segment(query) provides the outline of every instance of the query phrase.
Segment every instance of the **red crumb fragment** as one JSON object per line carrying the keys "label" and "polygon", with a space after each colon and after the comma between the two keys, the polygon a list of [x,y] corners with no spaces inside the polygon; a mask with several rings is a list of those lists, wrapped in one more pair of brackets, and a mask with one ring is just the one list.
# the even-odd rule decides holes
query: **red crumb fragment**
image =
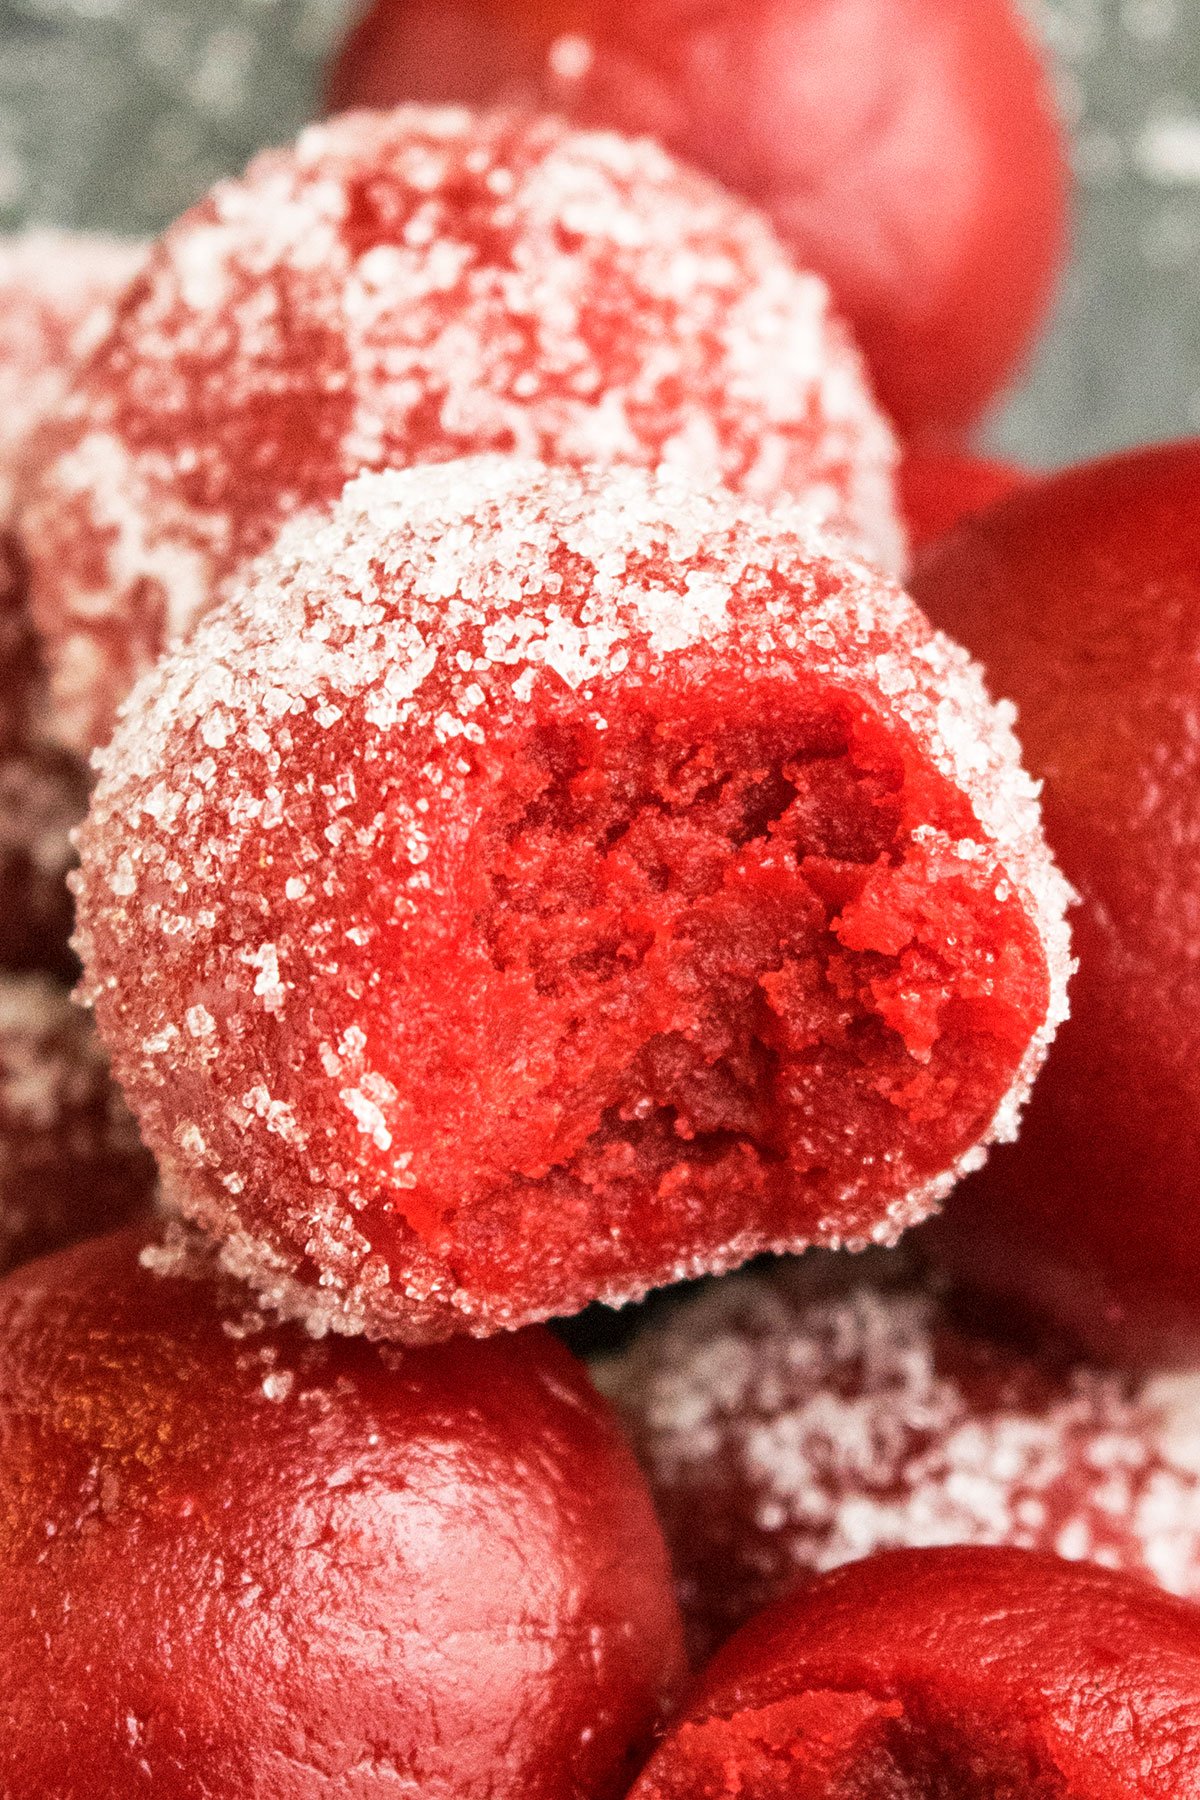
{"label": "red crumb fragment", "polygon": [[1045,316],[1066,246],[1069,181],[1066,137],[1056,117],[1050,72],[1016,0],[619,0],[374,0],[352,30],[330,81],[336,107],[414,101],[485,104],[522,99],[551,106],[584,122],[654,136],[682,158],[763,207],[800,263],[825,276],[866,354],[880,399],[906,437],[954,441],[1011,379]]}
{"label": "red crumb fragment", "polygon": [[552,118],[410,109],[352,116],[306,131],[294,148],[263,154],[241,180],[223,183],[172,227],[152,252],[145,277],[74,386],[49,465],[24,517],[35,613],[45,636],[60,713],[77,746],[103,741],[134,677],[205,609],[245,557],[267,548],[287,515],[337,498],[350,475],[494,448],[574,463],[625,461],[674,468],[703,490],[721,481],[764,499],[787,493],[894,569],[904,557],[892,490],[893,443],[822,281],[796,270],[764,219],[647,143],[574,131]]}
{"label": "red crumb fragment", "polygon": [[0,1577],[0,1791],[12,1796],[269,1795],[272,1800],[361,1800],[391,1792],[469,1800],[621,1800],[680,1672],[680,1633],[664,1549],[646,1488],[614,1420],[570,1355],[545,1332],[401,1353],[273,1325],[185,1245],[149,1246],[130,1231],[36,1262],[0,1284],[0,1510],[5,1531]]}
{"label": "red crumb fragment", "polygon": [[631,1792],[630,1800],[923,1800],[1183,1800],[1200,1791],[1200,1609],[1132,1576],[1017,1549],[960,1547],[885,1553],[837,1570],[753,1620],[711,1664],[683,1722],[674,1727]]}
{"label": "red crumb fragment", "polygon": [[989,704],[976,670],[889,581],[783,515],[630,469],[580,474],[496,457],[359,479],[327,520],[298,522],[237,593],[144,683],[114,740],[82,839],[81,949],[102,1032],[177,1206],[227,1241],[238,1268],[326,1322],[415,1338],[497,1329],[735,1263],[765,1247],[890,1239],[929,1210],[993,1135],[1007,1135],[1063,1009],[1067,956],[1063,886],[1047,855],[1006,713]]}
{"label": "red crumb fragment", "polygon": [[1074,916],[1080,962],[1070,1026],[1061,1036],[1016,1147],[956,1196],[938,1246],[964,1278],[1069,1328],[1100,1356],[1195,1364],[1200,1353],[1200,676],[1200,443],[1137,451],[1049,478],[963,526],[924,561],[917,592],[933,618],[981,656],[999,690],[1015,698],[1031,770],[1043,780],[1047,834],[1081,900]]}
{"label": "red crumb fragment", "polygon": [[1006,1543],[1149,1574],[1170,1590],[1200,1599],[1200,1386],[1186,1378],[1154,1380],[1101,1371],[1038,1347],[998,1339],[955,1317],[943,1302],[881,1261],[868,1270],[809,1259],[717,1284],[649,1321],[625,1353],[598,1367],[601,1384],[622,1413],[648,1476],[670,1544],[695,1658],[699,1662],[753,1613],[812,1575],[882,1549],[957,1543]]}
{"label": "red crumb fragment", "polygon": [[899,471],[899,498],[913,553],[919,553],[934,544],[958,524],[1037,478],[1029,471],[1001,461],[985,459],[968,453],[911,449],[904,454]]}
{"label": "red crumb fragment", "polygon": [[0,976],[0,1274],[35,1255],[112,1228],[147,1208],[154,1188],[154,1167],[110,1078],[106,1060],[90,1020],[71,1001],[66,989],[42,974]]}

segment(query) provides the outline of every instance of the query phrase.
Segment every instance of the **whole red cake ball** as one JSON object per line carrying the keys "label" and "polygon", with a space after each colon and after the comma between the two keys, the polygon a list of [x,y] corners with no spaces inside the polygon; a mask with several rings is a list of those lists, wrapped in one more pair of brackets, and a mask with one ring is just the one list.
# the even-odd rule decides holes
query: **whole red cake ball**
{"label": "whole red cake ball", "polygon": [[1017,0],[375,0],[350,36],[331,79],[334,106],[533,98],[587,122],[656,136],[677,154],[763,207],[801,264],[826,276],[867,357],[879,396],[907,438],[955,437],[977,417],[1018,367],[1046,311],[1065,249],[1068,182],[1065,136],[1057,120],[1049,76]]}
{"label": "whole red cake ball", "polygon": [[62,403],[73,369],[106,331],[116,299],[131,282],[146,253],[142,244],[93,234],[42,229],[0,238],[0,530],[8,526],[36,455],[38,432]]}
{"label": "whole red cake ball", "polygon": [[898,474],[900,504],[913,553],[921,553],[960,523],[1037,478],[1029,471],[1005,462],[980,457],[964,452],[917,449],[906,450]]}
{"label": "whole red cake ball", "polygon": [[1147,1573],[1174,1591],[1200,1599],[1200,1390],[1188,1377],[1153,1381],[1103,1372],[963,1324],[934,1293],[884,1266],[867,1273],[817,1259],[723,1281],[649,1322],[627,1351],[597,1369],[604,1388],[622,1411],[652,1487],[674,1558],[679,1590],[698,1662],[757,1610],[813,1575],[883,1548],[955,1543],[1007,1543]]}
{"label": "whole red cake ball", "polygon": [[309,1317],[414,1339],[514,1325],[739,1262],[764,1247],[890,1239],[929,1210],[992,1136],[1008,1134],[1065,1004],[1065,898],[1007,722],[971,665],[884,576],[839,554],[795,517],[630,468],[584,472],[491,457],[358,479],[327,519],[298,521],[233,596],[143,683],[114,739],[81,841],[80,942],[102,1032],[175,1205],[225,1240],[237,1268]]}
{"label": "whole red cake ball", "polygon": [[439,1800],[619,1800],[680,1673],[679,1625],[663,1545],[647,1491],[616,1424],[571,1356],[546,1333],[396,1352],[272,1325],[186,1248],[147,1250],[132,1230],[40,1260],[0,1284],[0,1505],[5,1551],[0,1571],[0,1678],[5,1696],[0,1788],[8,1796],[98,1800],[133,1794],[350,1800],[408,1792]]}
{"label": "whole red cake ball", "polygon": [[893,567],[903,555],[892,490],[893,444],[822,281],[796,270],[764,220],[654,147],[537,118],[412,109],[350,116],[305,133],[294,148],[267,153],[178,221],[153,251],[145,277],[75,384],[48,467],[23,519],[35,611],[47,644],[61,720],[78,746],[103,740],[133,677],[202,612],[242,560],[270,545],[284,516],[334,499],[360,470],[441,460],[488,448],[534,454],[553,462],[668,465],[703,490],[721,481],[764,498],[787,493]]}
{"label": "whole red cake ball", "polygon": [[964,527],[929,554],[916,588],[931,616],[980,655],[998,689],[1016,699],[1029,766],[1043,780],[1047,834],[1081,900],[1074,916],[1079,963],[1071,1015],[1026,1120],[1020,1144],[954,1197],[939,1249],[967,1279],[1055,1317],[1103,1355],[1197,1360],[1200,1347],[1200,736],[1200,443],[1140,451],[1062,474],[1012,498]]}
{"label": "whole red cake ball", "polygon": [[1200,1609],[1132,1576],[1017,1549],[965,1547],[890,1552],[841,1568],[759,1616],[734,1638],[708,1669],[683,1721],[674,1727],[631,1792],[630,1800],[820,1800],[944,1795],[982,1800],[1178,1800],[1200,1793]]}
{"label": "whole red cake ball", "polygon": [[114,1085],[92,1024],[60,984],[42,974],[0,975],[0,1274],[35,1255],[115,1227],[148,1208],[154,1188],[154,1166]]}

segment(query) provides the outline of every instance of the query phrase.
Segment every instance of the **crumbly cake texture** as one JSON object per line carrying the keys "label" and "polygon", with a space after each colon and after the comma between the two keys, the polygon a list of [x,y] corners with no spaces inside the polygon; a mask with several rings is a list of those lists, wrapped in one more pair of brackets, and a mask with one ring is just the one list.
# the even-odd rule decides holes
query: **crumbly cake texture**
{"label": "crumbly cake texture", "polygon": [[1173,1592],[1200,1599],[1200,1389],[1194,1379],[1134,1376],[1073,1363],[990,1338],[956,1322],[939,1299],[919,1286],[845,1274],[832,1287],[816,1283],[804,1262],[721,1282],[650,1322],[626,1353],[596,1367],[600,1385],[622,1412],[649,1479],[671,1546],[696,1663],[754,1613],[808,1577],[883,1549],[957,1543],[1010,1544],[1149,1575]]}
{"label": "crumbly cake texture", "polygon": [[143,244],[99,235],[33,228],[14,236],[0,237],[0,525],[7,526],[13,518],[42,426],[61,404],[77,363],[83,360],[107,330],[115,301],[133,278],[146,253]]}
{"label": "crumbly cake texture", "polygon": [[46,975],[0,975],[0,1274],[31,1257],[120,1224],[148,1207],[154,1188],[153,1164],[138,1137],[136,1127],[110,1078],[107,1061],[89,1017],[73,1004],[66,988]]}
{"label": "crumbly cake texture", "polygon": [[266,153],[177,222],[155,248],[141,286],[74,386],[44,477],[25,517],[36,615],[47,639],[63,728],[84,748],[107,737],[115,705],[168,639],[188,627],[245,558],[267,548],[285,516],[335,499],[355,473],[500,449],[578,464],[623,462],[676,468],[702,490],[722,481],[759,498],[786,493],[893,569],[904,557],[893,493],[894,442],[870,395],[860,361],[818,278],[797,271],[763,218],[646,142],[575,131],[551,118],[412,108],[351,115],[306,131],[293,148]]}
{"label": "crumbly cake texture", "polygon": [[716,1657],[634,1787],[628,1800],[888,1800],[932,1796],[1020,1800],[1180,1800],[1200,1790],[1200,1610],[1129,1574],[1009,1547],[967,1545],[883,1553],[834,1570],[758,1616]]}
{"label": "crumbly cake texture", "polygon": [[583,472],[486,457],[357,479],[331,514],[294,523],[233,596],[141,684],[108,751],[81,843],[80,938],[87,992],[174,1205],[224,1241],[230,1265],[314,1323],[412,1338],[507,1327],[738,1263],[761,1249],[890,1240],[931,1209],[992,1137],[1008,1135],[1066,1004],[1066,890],[1048,855],[1006,711],[989,703],[978,670],[886,579],[783,514],[630,468]]}

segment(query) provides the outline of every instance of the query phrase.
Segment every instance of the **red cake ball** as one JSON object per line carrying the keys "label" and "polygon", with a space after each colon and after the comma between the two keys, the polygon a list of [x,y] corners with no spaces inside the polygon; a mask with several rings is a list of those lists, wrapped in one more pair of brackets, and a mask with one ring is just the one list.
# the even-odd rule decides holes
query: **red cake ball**
{"label": "red cake ball", "polygon": [[75,365],[105,333],[115,300],[132,280],[144,257],[144,245],[76,232],[33,230],[0,240],[0,529],[6,527],[14,515],[19,491],[27,480],[39,430],[61,405]]}
{"label": "red cake ball", "polygon": [[286,514],[335,499],[356,472],[500,448],[573,463],[624,461],[676,469],[702,490],[722,480],[755,496],[793,496],[893,567],[903,556],[892,491],[893,444],[820,280],[796,271],[763,219],[646,143],[572,131],[553,119],[411,109],[346,117],[254,162],[243,180],[224,183],[169,231],[153,252],[145,279],[77,381],[49,466],[24,520],[36,615],[47,641],[60,711],[77,745],[106,739],[116,704],[169,638],[191,624],[242,560],[268,546]]}
{"label": "red cake ball", "polygon": [[0,975],[0,1274],[45,1251],[106,1231],[148,1209],[155,1185],[153,1164],[110,1077],[107,1062],[89,1018],[72,1003],[67,989],[44,974]]}
{"label": "red cake ball", "polygon": [[587,122],[647,134],[764,208],[801,263],[825,275],[864,349],[881,399],[907,438],[956,436],[977,417],[1018,366],[1044,316],[1064,251],[1068,182],[1065,138],[1057,121],[1048,75],[1016,0],[549,0],[376,0],[349,38],[330,85],[334,106],[534,98]]}
{"label": "red cake ball", "polygon": [[890,1239],[928,1211],[992,1136],[1008,1134],[1063,1008],[1066,891],[1042,844],[1036,803],[1003,712],[989,704],[976,669],[878,572],[840,557],[796,517],[634,469],[582,472],[488,457],[358,479],[326,520],[297,520],[274,555],[139,688],[110,750],[82,841],[81,944],[101,1028],[176,1206],[228,1242],[237,1268],[314,1319],[416,1339],[510,1326],[738,1262],[765,1247]]}
{"label": "red cake ball", "polygon": [[664,1522],[698,1661],[755,1611],[814,1574],[884,1548],[951,1543],[1008,1543],[1147,1573],[1175,1591],[1200,1599],[1200,1390],[1188,1379],[1152,1381],[1109,1374],[994,1338],[959,1321],[929,1291],[878,1268],[872,1276],[806,1262],[722,1282],[649,1323],[625,1353],[599,1368],[602,1385],[625,1416]]}
{"label": "red cake ball", "polygon": [[1050,1314],[1105,1356],[1200,1359],[1200,735],[1200,446],[1199,442],[1141,451],[1066,473],[1019,494],[946,540],[926,561],[917,590],[932,617],[981,655],[998,690],[1015,698],[1031,770],[1043,779],[1047,834],[1080,898],[1074,917],[1079,960],[1071,1022],[1058,1044],[1016,1147],[954,1198],[940,1247],[966,1278]]}
{"label": "red cake ball", "polygon": [[1180,1800],[1200,1792],[1200,1609],[1128,1575],[1016,1549],[959,1547],[886,1553],[840,1569],[761,1615],[735,1637],[707,1672],[684,1720],[674,1728],[632,1790],[630,1800],[826,1800],[942,1795],[982,1800]]}
{"label": "red cake ball", "polygon": [[439,1800],[618,1800],[680,1671],[679,1626],[661,1537],[643,1481],[614,1421],[569,1354],[546,1333],[396,1352],[272,1325],[184,1249],[139,1252],[141,1237],[127,1231],[32,1264],[0,1284],[0,1521],[0,1684],[5,1696],[0,1788],[6,1795],[98,1800],[136,1794],[354,1800],[408,1792]]}
{"label": "red cake ball", "polygon": [[899,471],[899,499],[912,550],[919,553],[948,533],[955,525],[1004,498],[1036,478],[1028,471],[1011,464],[960,452],[910,449],[904,454]]}

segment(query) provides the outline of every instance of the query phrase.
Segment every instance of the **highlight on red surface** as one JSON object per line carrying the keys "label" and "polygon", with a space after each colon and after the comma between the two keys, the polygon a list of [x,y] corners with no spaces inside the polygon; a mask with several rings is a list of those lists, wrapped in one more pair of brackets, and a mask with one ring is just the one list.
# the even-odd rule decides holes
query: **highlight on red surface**
{"label": "highlight on red surface", "polygon": [[1059,1321],[1103,1356],[1196,1361],[1200,1346],[1200,820],[1196,803],[1200,756],[1195,725],[1200,696],[1200,443],[1184,443],[1128,453],[1051,477],[965,525],[924,559],[915,589],[934,621],[963,640],[986,664],[992,689],[1015,700],[1029,769],[1042,780],[1047,835],[1080,900],[1072,915],[1079,969],[1072,982],[1072,1017],[1060,1035],[1026,1115],[1020,1140],[954,1195],[934,1241],[961,1276]]}
{"label": "highlight on red surface", "polygon": [[412,1339],[496,1330],[737,1264],[763,1249],[890,1240],[930,1210],[994,1137],[1009,1134],[1066,1002],[1065,891],[1049,857],[1006,714],[989,704],[978,670],[885,577],[806,530],[804,518],[631,468],[580,472],[491,457],[359,478],[323,521],[299,520],[231,598],[145,679],[108,750],[81,844],[80,935],[88,995],[173,1204],[225,1243],[228,1262],[284,1304],[328,1325]]}
{"label": "highlight on red surface", "polygon": [[1178,1800],[1200,1787],[1200,1609],[1129,1575],[1018,1549],[958,1547],[889,1552],[844,1566],[757,1617],[725,1647],[702,1677],[698,1691],[631,1791],[632,1800],[828,1800],[834,1795],[1001,1795],[1017,1800],[1127,1800]]}
{"label": "highlight on red surface", "polygon": [[581,121],[654,136],[683,158],[763,207],[802,265],[826,276],[868,359],[880,399],[908,439],[958,438],[1017,371],[1047,311],[1065,249],[1068,182],[1065,135],[1057,120],[1049,72],[1016,0],[612,0],[376,0],[353,30],[329,79],[332,106],[514,101],[559,107]]}
{"label": "highlight on red surface", "polygon": [[235,1284],[220,1281],[203,1255],[179,1240],[160,1246],[131,1230],[38,1261],[0,1283],[0,1522],[0,1686],[5,1694],[0,1791],[93,1800],[136,1794],[269,1794],[273,1800],[345,1800],[395,1789],[475,1800],[621,1799],[680,1672],[679,1627],[661,1539],[646,1489],[614,1420],[568,1352],[543,1331],[399,1353],[270,1324]]}

